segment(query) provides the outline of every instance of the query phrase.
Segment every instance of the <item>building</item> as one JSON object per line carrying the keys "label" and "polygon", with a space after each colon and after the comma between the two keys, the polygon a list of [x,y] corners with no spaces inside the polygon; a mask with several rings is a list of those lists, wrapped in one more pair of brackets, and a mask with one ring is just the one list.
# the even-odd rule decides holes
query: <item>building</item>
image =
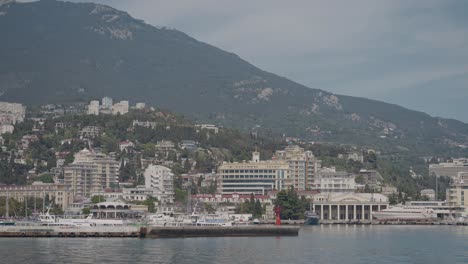
{"label": "building", "polygon": [[161,204],[170,204],[174,203],[174,187],[173,185],[174,175],[170,169],[166,167],[158,165],[149,165],[147,169],[146,169],[144,173],[145,181],[145,189],[152,189],[152,196],[157,198]]}
{"label": "building", "polygon": [[383,181],[384,180],[382,176],[378,171],[374,170],[367,170],[361,169],[358,174],[358,177],[362,178],[363,181],[362,184],[367,185],[372,189],[376,190],[381,188]]}
{"label": "building", "polygon": [[450,187],[446,189],[446,200],[449,206],[457,206],[464,207],[466,213],[468,210],[468,173],[459,173],[457,177],[454,180]]}
{"label": "building", "polygon": [[138,102],[137,104],[136,102],[135,108],[138,109],[144,109],[146,106],[146,104],[142,102]]}
{"label": "building", "polygon": [[87,126],[78,132],[79,137],[82,138],[95,138],[100,136],[102,132],[102,128],[98,126]]}
{"label": "building", "polygon": [[14,124],[18,123],[23,122],[26,114],[26,107],[21,104],[17,103],[0,102],[0,123],[3,124]]}
{"label": "building", "polygon": [[198,149],[199,143],[195,141],[191,140],[182,140],[182,142],[180,144],[180,149],[183,149],[190,150],[190,151]]}
{"label": "building", "polygon": [[125,114],[129,112],[129,101],[120,101],[120,102],[113,105],[112,108],[112,114],[114,115],[121,114],[121,115]]}
{"label": "building", "polygon": [[111,109],[112,109],[113,105],[113,99],[109,97],[103,97],[102,100],[102,108]]}
{"label": "building", "polygon": [[11,133],[9,134],[13,133],[14,129],[14,126],[10,124],[0,124],[0,134],[2,135],[6,133]]}
{"label": "building", "polygon": [[251,193],[264,195],[271,190],[281,190],[286,188],[288,179],[289,165],[286,161],[278,160],[260,161],[260,152],[254,152],[253,154],[252,161],[239,163],[237,162],[232,163],[224,162],[222,164],[218,169],[220,177],[220,182],[218,185],[218,191],[223,194],[230,194],[234,193],[243,194],[251,194]]}
{"label": "building", "polygon": [[317,172],[321,166],[321,161],[316,159],[311,151],[304,151],[304,149],[298,146],[287,146],[283,151],[276,151],[273,159],[286,161],[289,165],[289,179],[288,184],[293,187],[297,190],[306,190],[317,189],[318,185],[316,181],[316,176]]}
{"label": "building", "polygon": [[92,193],[99,192],[106,188],[110,188],[118,183],[119,162],[112,156],[108,156],[104,154],[100,154],[94,153],[86,149],[84,149],[75,154],[73,163],[63,167],[64,171],[64,183],[72,191],[75,198],[90,197]]}
{"label": "building", "polygon": [[420,191],[420,195],[423,196],[424,196],[428,197],[430,201],[434,201],[435,199],[435,190],[433,189],[424,189]]}
{"label": "building", "polygon": [[441,163],[437,164],[430,164],[429,167],[429,173],[432,174],[436,175],[438,177],[443,176],[447,176],[452,178],[453,179],[457,177],[458,177],[458,173],[463,172],[468,173],[468,159],[466,158],[462,158],[460,159],[455,159],[454,158],[452,162]]}
{"label": "building", "polygon": [[219,128],[214,125],[210,124],[198,124],[194,126],[199,129],[196,131],[205,130],[212,131],[214,134],[218,134],[219,132]]}
{"label": "building", "polygon": [[160,140],[162,141],[158,141],[155,147],[156,147],[156,149],[163,151],[167,151],[171,150],[175,148],[175,143],[171,141],[167,140]]}
{"label": "building", "polygon": [[35,135],[25,135],[21,138],[20,143],[20,145],[22,149],[28,149],[30,144],[39,140],[37,136]]}
{"label": "building", "polygon": [[388,208],[389,204],[387,197],[381,194],[367,193],[321,193],[314,196],[311,202],[311,207],[319,216],[322,222],[332,221],[335,222],[364,221],[372,221],[372,212],[379,211]]}
{"label": "building", "polygon": [[131,151],[135,146],[136,145],[132,142],[127,140],[125,141],[123,141],[119,143],[119,147],[120,151],[122,151],[126,150],[127,151]]}
{"label": "building", "polygon": [[322,192],[354,192],[356,189],[356,185],[355,181],[356,175],[351,173],[338,171],[334,168],[323,168],[319,170],[317,178],[318,185],[318,189]]}
{"label": "building", "polygon": [[90,115],[99,115],[100,112],[100,108],[99,101],[91,101],[88,106],[87,114]]}
{"label": "building", "polygon": [[157,123],[156,122],[144,121],[133,120],[133,128],[137,127],[135,126],[147,127],[145,128],[150,128],[154,129],[157,125]]}
{"label": "building", "polygon": [[[53,201],[55,205],[59,206],[63,210],[67,209],[73,201],[73,197],[72,193],[66,185],[60,184],[35,182],[31,185],[21,186],[10,185],[6,185],[0,186],[0,196],[12,198],[18,201],[23,202],[25,198],[34,198],[44,199],[48,197],[49,201]],[[42,210],[42,204],[37,204],[37,211]]]}

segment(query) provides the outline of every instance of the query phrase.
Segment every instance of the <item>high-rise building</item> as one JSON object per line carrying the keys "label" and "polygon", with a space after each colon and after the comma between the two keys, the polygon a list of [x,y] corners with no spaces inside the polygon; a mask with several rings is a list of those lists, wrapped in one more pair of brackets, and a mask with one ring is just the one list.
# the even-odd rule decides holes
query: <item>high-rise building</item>
{"label": "high-rise building", "polygon": [[230,194],[234,193],[245,194],[252,194],[250,193],[265,195],[270,190],[283,190],[287,184],[289,167],[287,162],[280,160],[260,161],[260,155],[257,151],[253,153],[252,161],[239,163],[237,162],[232,163],[224,162],[218,169],[220,176],[220,182],[218,186],[218,191],[224,194]]}
{"label": "high-rise building", "polygon": [[464,207],[465,209],[465,213],[468,217],[468,173],[466,173],[460,172],[457,177],[455,177],[453,182],[450,186],[450,187],[446,189],[446,197],[447,205],[451,206],[455,206]]}
{"label": "high-rise building", "polygon": [[149,165],[147,169],[146,169],[144,173],[145,181],[145,189],[151,189],[153,196],[157,198],[162,204],[172,204],[174,201],[174,187],[173,185],[174,175],[170,169],[166,167],[158,165]]}
{"label": "high-rise building", "polygon": [[84,149],[75,154],[74,161],[70,164],[64,167],[64,182],[66,186],[70,188],[75,198],[89,197],[93,193],[102,191],[105,188],[109,188],[118,183],[119,162],[114,159],[114,157],[99,153],[94,153],[86,149]]}
{"label": "high-rise building", "polygon": [[275,152],[274,159],[278,160],[282,160],[288,163],[289,167],[289,180],[288,184],[293,187],[297,190],[312,190],[318,188],[318,184],[316,181],[316,175],[321,166],[321,161],[316,159],[311,151],[304,151],[304,149],[298,146],[293,145],[287,147],[283,150]]}
{"label": "high-rise building", "polygon": [[99,115],[100,109],[99,101],[94,100],[89,103],[88,108],[87,114],[90,115]]}
{"label": "high-rise building", "polygon": [[113,103],[113,99],[109,97],[106,97],[102,98],[102,106],[103,108],[112,109]]}
{"label": "high-rise building", "polygon": [[25,117],[26,111],[26,107],[21,104],[17,103],[0,102],[0,123],[3,124],[14,124],[18,123],[23,122]]}

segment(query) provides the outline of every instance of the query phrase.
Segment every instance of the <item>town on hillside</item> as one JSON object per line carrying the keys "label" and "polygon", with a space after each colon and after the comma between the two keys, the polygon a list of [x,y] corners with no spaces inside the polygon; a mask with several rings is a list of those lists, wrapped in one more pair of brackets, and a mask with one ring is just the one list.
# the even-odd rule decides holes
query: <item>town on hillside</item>
{"label": "town on hillside", "polygon": [[398,163],[398,159],[383,152],[362,146],[340,145],[327,142],[309,142],[293,137],[267,137],[254,129],[249,133],[202,122],[196,123],[179,115],[138,102],[132,107],[126,99],[115,103],[109,96],[86,104],[27,106],[16,103],[0,102],[0,215],[4,217],[32,218],[48,209],[57,214],[92,214],[98,217],[110,217],[115,204],[119,204],[124,216],[138,217],[148,213],[161,213],[165,214],[201,212],[213,213],[250,214],[256,218],[267,221],[275,219],[275,207],[281,207],[281,218],[289,220],[303,219],[306,211],[314,211],[322,221],[372,221],[372,214],[399,203],[406,204],[451,207],[451,213],[466,214],[468,205],[464,193],[468,185],[468,159],[460,158],[422,157],[409,164]]}

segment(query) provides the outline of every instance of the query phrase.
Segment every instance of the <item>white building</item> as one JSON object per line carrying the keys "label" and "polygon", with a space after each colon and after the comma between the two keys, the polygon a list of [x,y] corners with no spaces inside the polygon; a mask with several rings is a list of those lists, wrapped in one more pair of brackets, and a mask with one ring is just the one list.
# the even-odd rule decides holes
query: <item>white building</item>
{"label": "white building", "polygon": [[429,173],[432,174],[436,175],[437,177],[444,176],[448,176],[452,178],[453,179],[457,177],[459,172],[468,172],[468,159],[466,158],[461,158],[459,159],[455,159],[454,158],[452,162],[448,162],[437,164],[430,164],[429,167]]}
{"label": "white building", "polygon": [[26,107],[21,104],[17,103],[0,102],[0,123],[5,124],[15,124],[21,122],[23,122],[25,117],[26,111]]}
{"label": "white building", "polygon": [[109,156],[102,154],[97,154],[85,149],[84,149],[75,154],[73,163],[70,164],[64,167],[64,182],[66,186],[70,188],[73,193],[74,197],[90,197],[91,193],[99,192],[106,188],[109,188],[118,183],[119,162],[116,161],[113,156]]}
{"label": "white building", "polygon": [[129,109],[129,101],[120,101],[120,102],[113,105],[112,108],[112,114],[115,115],[120,114],[122,115],[128,113]]}
{"label": "white building", "polygon": [[321,161],[316,159],[311,151],[304,151],[304,149],[298,146],[287,146],[284,150],[280,151],[276,151],[274,159],[279,160],[283,160],[289,163],[289,178],[288,185],[293,187],[297,190],[309,190],[318,188],[318,183],[316,181],[316,176],[317,172],[321,166]]}
{"label": "white building", "polygon": [[0,134],[11,133],[9,134],[13,133],[14,129],[14,126],[10,124],[1,124],[0,127]]}
{"label": "white building", "polygon": [[99,115],[100,109],[99,101],[94,101],[96,100],[89,102],[87,114],[90,115]]}
{"label": "white building", "polygon": [[289,167],[287,162],[279,160],[260,161],[260,155],[257,151],[253,153],[252,161],[239,163],[237,162],[232,163],[224,162],[218,169],[220,176],[220,182],[218,185],[218,190],[223,194],[230,194],[234,193],[243,194],[251,194],[251,193],[264,195],[271,190],[283,190],[287,186]]}
{"label": "white building", "polygon": [[351,173],[343,172],[337,172],[335,168],[322,168],[318,173],[318,189],[322,192],[352,192],[356,190],[356,186],[355,179],[356,175]]}
{"label": "white building", "polygon": [[174,175],[170,169],[166,167],[158,165],[149,165],[147,169],[146,169],[144,173],[145,181],[145,189],[153,189],[153,196],[157,198],[160,202],[162,204],[174,203],[174,187],[173,185]]}
{"label": "white building", "polygon": [[146,106],[146,104],[142,102],[138,102],[140,103],[136,103],[135,108],[138,109],[144,109]]}
{"label": "white building", "polygon": [[109,97],[106,97],[102,98],[102,107],[104,108],[111,109],[113,105],[113,99]]}
{"label": "white building", "polygon": [[420,195],[422,196],[426,196],[428,197],[430,201],[434,201],[435,199],[435,190],[433,189],[424,189],[420,191]]}

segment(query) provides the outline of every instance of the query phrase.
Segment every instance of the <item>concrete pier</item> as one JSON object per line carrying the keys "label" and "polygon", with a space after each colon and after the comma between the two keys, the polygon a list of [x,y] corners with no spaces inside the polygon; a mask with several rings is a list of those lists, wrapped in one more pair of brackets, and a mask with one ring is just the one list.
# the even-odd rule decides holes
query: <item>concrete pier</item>
{"label": "concrete pier", "polygon": [[63,226],[59,227],[41,226],[2,226],[0,229],[0,237],[143,237],[147,234],[141,232],[141,228],[136,226],[104,226],[82,227],[69,227]]}
{"label": "concrete pier", "polygon": [[264,236],[298,236],[299,227],[291,226],[257,225],[252,225],[250,226],[217,227],[211,226],[210,227],[204,226],[195,226],[173,227],[152,227],[148,230],[147,237],[152,238],[166,238],[189,237],[227,237]]}

